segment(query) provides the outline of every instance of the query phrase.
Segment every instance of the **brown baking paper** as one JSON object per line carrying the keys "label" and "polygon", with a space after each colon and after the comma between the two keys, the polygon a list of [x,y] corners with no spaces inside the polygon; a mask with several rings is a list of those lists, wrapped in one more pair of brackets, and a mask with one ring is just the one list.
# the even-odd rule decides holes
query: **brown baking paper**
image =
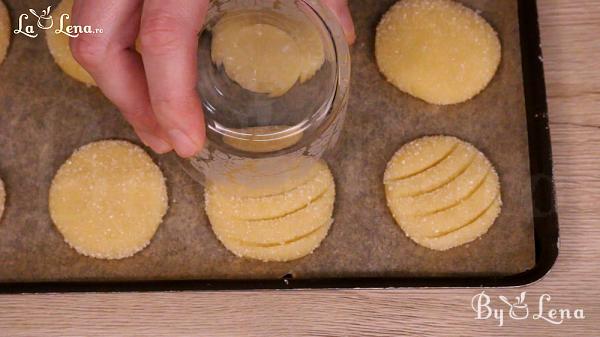
{"label": "brown baking paper", "polygon": [[[353,74],[349,114],[337,152],[327,158],[337,182],[335,222],[328,237],[313,255],[290,263],[262,263],[235,257],[222,246],[212,232],[204,212],[203,188],[185,174],[174,155],[154,156],[167,178],[171,207],[150,246],[132,258],[118,261],[97,260],[79,255],[65,243],[49,217],[47,202],[48,191],[53,175],[74,149],[93,141],[110,138],[138,141],[115,107],[95,88],[88,88],[65,75],[54,63],[47,49],[43,34],[36,38],[14,35],[7,59],[0,67],[0,176],[5,180],[8,196],[5,214],[0,223],[0,282],[37,281],[199,279],[242,279],[279,278],[289,273],[298,278],[389,276],[403,277],[452,275],[463,276],[511,275],[532,268],[535,262],[527,132],[520,55],[517,1],[462,0],[479,11],[498,30],[503,46],[503,58],[499,71],[487,90],[467,103],[444,107],[430,105],[402,93],[386,82],[378,71],[373,54],[375,26],[394,0],[350,1],[359,37],[352,51]],[[471,244],[445,252],[432,251],[418,246],[408,239],[395,223],[386,207],[382,177],[387,162],[400,146],[418,137],[436,134],[454,135],[472,143],[488,156],[500,173],[504,203],[503,212],[488,234]],[[49,5],[47,1],[11,1],[6,1],[15,27],[19,15]]]}

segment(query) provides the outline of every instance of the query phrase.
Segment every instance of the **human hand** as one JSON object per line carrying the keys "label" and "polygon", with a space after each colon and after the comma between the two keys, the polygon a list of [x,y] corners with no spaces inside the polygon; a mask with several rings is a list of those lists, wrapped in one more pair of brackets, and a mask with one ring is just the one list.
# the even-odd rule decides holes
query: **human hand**
{"label": "human hand", "polygon": [[348,0],[321,0],[335,15],[338,19],[344,31],[347,40],[349,44],[353,44],[356,40],[356,36],[354,24],[348,4]]}
{"label": "human hand", "polygon": [[[71,49],[74,57],[92,76],[107,98],[115,104],[143,142],[157,153],[165,153],[174,150],[180,157],[191,157],[202,149],[205,139],[205,128],[200,99],[196,91],[198,35],[203,26],[210,0],[75,0],[72,12],[73,25],[86,25],[103,28],[103,34],[83,34],[71,41]],[[337,16],[344,29],[349,43],[354,43],[355,34],[347,0],[322,0]],[[135,42],[139,35],[141,56],[135,49]]]}

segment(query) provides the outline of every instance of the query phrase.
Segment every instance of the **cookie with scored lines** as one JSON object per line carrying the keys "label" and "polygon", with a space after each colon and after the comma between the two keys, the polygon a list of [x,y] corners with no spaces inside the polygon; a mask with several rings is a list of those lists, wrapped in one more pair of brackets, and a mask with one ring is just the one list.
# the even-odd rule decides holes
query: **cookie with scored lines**
{"label": "cookie with scored lines", "polygon": [[266,191],[258,188],[255,193],[246,193],[246,197],[236,194],[239,190],[231,190],[214,182],[207,185],[205,192],[206,211],[214,233],[227,249],[238,256],[267,261],[288,261],[300,258],[312,253],[326,236],[333,222],[332,218],[335,199],[335,183],[327,165],[323,162],[317,162],[312,169],[299,174],[306,177],[291,178],[288,182],[297,182],[296,186],[287,186],[286,190],[278,194],[266,194],[260,195],[258,191]]}
{"label": "cookie with scored lines", "polygon": [[436,250],[446,250],[471,242],[486,233],[493,224],[500,213],[502,204],[499,177],[489,160],[478,150],[470,144],[453,137],[434,136],[419,139],[403,146],[390,161],[384,176],[384,181],[387,203],[393,217],[408,237],[420,245]]}

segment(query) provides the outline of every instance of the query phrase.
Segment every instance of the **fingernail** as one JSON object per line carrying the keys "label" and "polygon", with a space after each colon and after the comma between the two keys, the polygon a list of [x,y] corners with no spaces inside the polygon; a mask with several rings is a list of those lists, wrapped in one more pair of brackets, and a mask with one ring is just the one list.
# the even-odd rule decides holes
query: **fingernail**
{"label": "fingernail", "polygon": [[157,153],[162,154],[172,151],[172,146],[163,140],[149,133],[143,132],[136,132],[144,144],[151,148]]}
{"label": "fingernail", "polygon": [[185,158],[191,157],[195,155],[199,150],[198,146],[193,142],[191,138],[187,136],[184,132],[176,129],[168,130],[168,135],[178,155]]}

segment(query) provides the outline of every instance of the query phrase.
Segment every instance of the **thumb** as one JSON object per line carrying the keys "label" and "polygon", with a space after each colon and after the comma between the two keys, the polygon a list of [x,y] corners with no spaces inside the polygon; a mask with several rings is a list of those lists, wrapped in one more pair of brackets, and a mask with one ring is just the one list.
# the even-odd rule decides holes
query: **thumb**
{"label": "thumb", "polygon": [[349,44],[353,44],[355,42],[356,38],[355,28],[347,0],[321,0],[336,16],[344,31]]}

